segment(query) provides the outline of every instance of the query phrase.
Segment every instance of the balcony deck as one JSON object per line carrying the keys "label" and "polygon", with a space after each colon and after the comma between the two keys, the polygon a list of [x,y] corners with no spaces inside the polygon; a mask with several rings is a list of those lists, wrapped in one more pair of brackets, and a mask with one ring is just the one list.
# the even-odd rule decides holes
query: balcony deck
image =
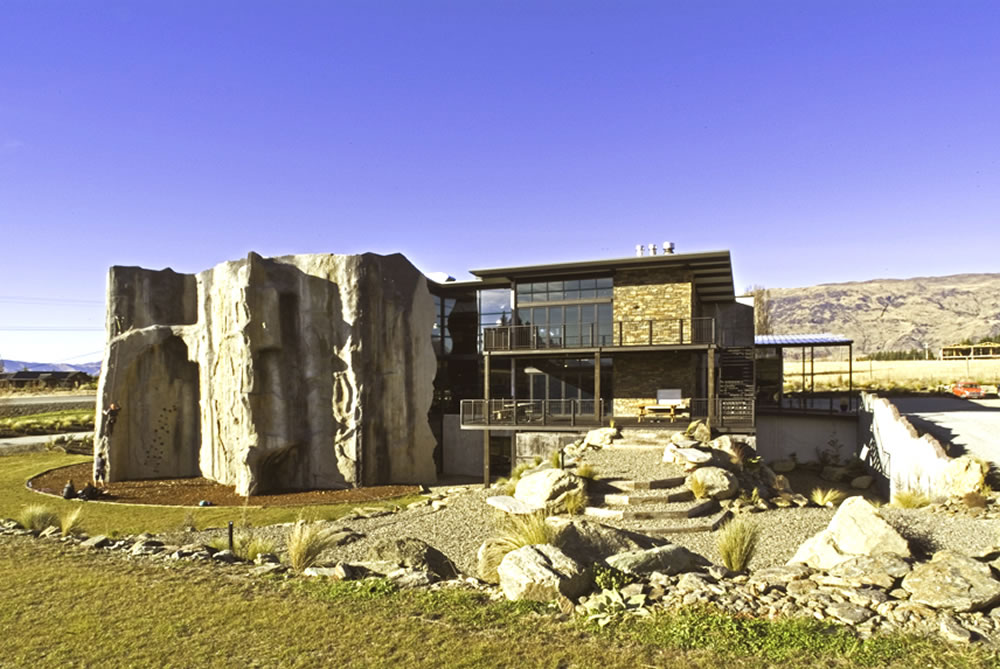
{"label": "balcony deck", "polygon": [[610,330],[602,331],[598,324],[590,324],[585,327],[546,327],[535,325],[509,325],[483,328],[483,349],[490,352],[569,350],[602,350],[608,348],[641,347],[677,347],[706,346],[718,344],[714,318],[682,318],[667,320],[616,321],[610,324]]}

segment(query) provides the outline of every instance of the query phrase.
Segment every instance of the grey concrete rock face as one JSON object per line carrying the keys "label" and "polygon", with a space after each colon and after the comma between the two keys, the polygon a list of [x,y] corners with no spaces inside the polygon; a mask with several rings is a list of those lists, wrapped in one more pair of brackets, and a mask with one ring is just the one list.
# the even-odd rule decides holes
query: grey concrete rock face
{"label": "grey concrete rock face", "polygon": [[523,546],[507,554],[497,568],[501,590],[509,600],[551,601],[563,597],[574,598],[584,593],[590,585],[590,572],[586,567],[566,555],[556,547],[546,544]]}
{"label": "grey concrete rock face", "polygon": [[305,255],[266,259],[251,253],[245,260],[224,263],[195,276],[130,267],[112,267],[108,283],[108,337],[98,395],[98,415],[114,401],[122,407],[109,439],[101,440],[106,420],[101,418],[95,432],[95,450],[107,454],[110,481],[201,475],[236,488],[237,493],[350,487],[383,483],[434,482],[434,438],[426,417],[432,400],[436,361],[429,338],[435,313],[426,280],[402,255]]}
{"label": "grey concrete rock face", "polygon": [[951,609],[959,612],[980,610],[1000,602],[1000,582],[993,578],[990,567],[969,557],[947,550],[936,552],[930,562],[917,565],[902,581],[902,587],[911,594],[911,600],[938,609]]}

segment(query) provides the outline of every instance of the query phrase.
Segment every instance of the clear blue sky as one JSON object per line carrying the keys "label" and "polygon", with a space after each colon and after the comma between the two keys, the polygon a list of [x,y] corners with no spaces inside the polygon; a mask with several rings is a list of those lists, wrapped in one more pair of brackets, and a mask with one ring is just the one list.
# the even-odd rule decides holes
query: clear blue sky
{"label": "clear blue sky", "polygon": [[101,327],[106,268],[114,263],[195,272],[246,254],[404,252],[419,268],[466,278],[468,268],[632,255],[635,243],[674,241],[679,252],[731,249],[738,290],[752,283],[780,287],[875,278],[1000,271],[1000,2],[805,1],[712,2],[543,0],[183,1],[147,2],[2,0],[0,18],[0,357],[45,361],[98,360],[103,333],[18,331],[26,327]]}

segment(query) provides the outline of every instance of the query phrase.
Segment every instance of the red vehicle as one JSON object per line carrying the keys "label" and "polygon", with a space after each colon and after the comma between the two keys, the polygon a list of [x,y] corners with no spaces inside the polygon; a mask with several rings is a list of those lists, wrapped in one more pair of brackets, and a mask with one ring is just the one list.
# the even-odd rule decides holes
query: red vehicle
{"label": "red vehicle", "polygon": [[952,393],[960,398],[969,399],[978,399],[984,397],[984,394],[981,388],[977,383],[971,382],[959,382],[952,386]]}

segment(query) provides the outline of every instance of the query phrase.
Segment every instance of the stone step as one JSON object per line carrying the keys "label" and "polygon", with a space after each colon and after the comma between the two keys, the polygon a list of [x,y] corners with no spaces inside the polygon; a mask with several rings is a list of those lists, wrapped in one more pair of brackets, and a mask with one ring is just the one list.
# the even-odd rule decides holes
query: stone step
{"label": "stone step", "polygon": [[624,517],[624,511],[622,510],[609,509],[604,507],[586,507],[583,512],[583,515],[594,518],[620,520]]}
{"label": "stone step", "polygon": [[645,534],[654,535],[663,535],[708,532],[713,532],[719,529],[731,516],[731,512],[727,510],[722,510],[714,515],[698,522],[651,528],[642,528],[640,531]]}
{"label": "stone step", "polygon": [[603,496],[603,505],[620,506],[631,506],[645,504],[650,504],[680,502],[692,501],[694,498],[693,492],[685,489],[665,493],[641,494],[607,494]]}
{"label": "stone step", "polygon": [[675,508],[655,510],[623,510],[622,520],[636,520],[685,519],[703,517],[717,511],[721,508],[716,500],[705,500],[692,505],[677,504]]}
{"label": "stone step", "polygon": [[637,480],[616,479],[603,481],[605,483],[620,490],[633,491],[676,488],[684,484],[687,477],[680,476],[662,479],[641,481]]}

